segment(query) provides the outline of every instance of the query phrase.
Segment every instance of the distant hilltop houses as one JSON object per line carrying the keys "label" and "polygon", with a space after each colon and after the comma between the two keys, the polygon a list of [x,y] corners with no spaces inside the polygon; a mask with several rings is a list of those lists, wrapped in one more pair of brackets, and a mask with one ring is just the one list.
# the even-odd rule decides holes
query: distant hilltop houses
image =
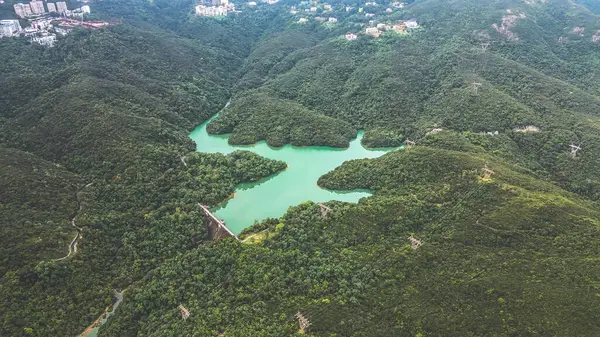
{"label": "distant hilltop houses", "polygon": [[[380,37],[383,32],[387,31],[391,31],[403,34],[407,34],[409,30],[415,29],[420,27],[416,19],[412,19],[405,21],[399,21],[393,24],[385,23],[380,23],[373,27],[367,27],[365,30],[365,34],[376,38]],[[373,20],[369,24],[374,25]]]}
{"label": "distant hilltop houses", "polygon": [[[384,18],[391,14],[399,11],[403,8],[407,6],[407,3],[398,1],[388,2],[369,1],[351,6],[337,2],[328,3],[322,0],[300,0],[292,3],[288,2],[281,4],[281,7],[295,17],[295,23],[301,23],[315,22],[320,23],[331,29],[339,20],[353,22],[364,26],[364,18]],[[241,13],[229,0],[199,0],[194,8],[196,16],[207,17],[225,17],[232,13]],[[255,0],[241,3],[243,8],[256,10],[266,4],[269,5],[280,3],[280,0]],[[403,29],[412,29],[420,27],[415,20],[410,22],[410,20],[404,23]],[[391,25],[388,29],[381,30],[379,34],[370,28],[368,35],[377,36],[383,31],[388,30],[399,30]]]}
{"label": "distant hilltop houses", "polygon": [[353,40],[357,39],[358,36],[356,34],[352,33],[348,33],[344,35],[347,40]]}
{"label": "distant hilltop houses", "polygon": [[46,2],[34,0],[29,3],[17,3],[13,5],[16,16],[27,21],[29,25],[23,28],[19,20],[0,20],[0,38],[8,37],[6,38],[21,36],[30,38],[30,42],[39,44],[50,47],[54,46],[58,35],[67,35],[74,27],[80,27],[92,29],[96,29],[114,24],[109,22],[99,21],[84,21],[84,16],[91,13],[90,6],[86,5],[75,9],[69,10],[66,2]]}
{"label": "distant hilltop houses", "polygon": [[195,7],[195,12],[197,16],[214,17],[227,16],[229,12],[235,12],[235,5],[229,3],[229,0],[209,0],[211,1],[206,1],[200,4]]}
{"label": "distant hilltop houses", "polygon": [[[402,11],[408,4],[399,1],[387,2],[370,1],[351,6],[337,2],[328,3],[322,0],[301,0],[293,3],[287,2],[280,5],[286,12],[295,17],[294,22],[298,24],[316,23],[321,24],[326,28],[331,29],[343,21],[352,23],[357,26],[362,26],[364,30],[361,34],[355,32],[346,34],[344,37],[348,40],[356,39],[355,35],[378,37],[389,31],[403,34],[407,34],[411,31],[420,27],[416,19],[412,19],[404,21],[398,21],[394,23],[385,21],[391,15]],[[229,0],[199,0],[194,9],[197,17],[226,17],[231,13],[241,13]],[[261,8],[265,5],[279,4],[279,0],[258,0],[242,2],[242,8],[255,10]],[[364,23],[368,21],[368,26]]]}
{"label": "distant hilltop houses", "polygon": [[[377,38],[384,34],[393,33],[408,35],[411,31],[420,28],[420,26],[416,19],[403,20],[399,21],[386,19],[395,13],[402,12],[402,9],[406,7],[407,3],[398,1],[390,2],[383,2],[371,1],[365,2],[356,6],[350,6],[346,4],[321,2],[323,0],[303,0],[296,3],[286,6],[290,15],[294,16],[297,24],[303,24],[311,22],[322,24],[331,29],[338,21],[364,27],[363,33],[349,32],[341,37],[349,41],[355,40],[360,36],[369,36]],[[368,20],[368,24],[364,23]]]}
{"label": "distant hilltop houses", "polygon": [[[202,0],[195,8],[195,13],[197,16],[212,17],[222,17],[226,16],[230,13],[240,13],[242,12],[236,9],[235,5],[231,3],[227,0]],[[259,2],[270,5],[280,2],[278,0],[264,0]],[[259,4],[255,1],[250,1],[244,4],[249,7],[255,7]]]}

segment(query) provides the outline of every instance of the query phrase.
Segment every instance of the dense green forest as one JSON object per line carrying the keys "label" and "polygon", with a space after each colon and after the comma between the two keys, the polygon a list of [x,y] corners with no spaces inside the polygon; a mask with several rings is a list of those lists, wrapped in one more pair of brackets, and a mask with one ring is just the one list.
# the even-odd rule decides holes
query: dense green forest
{"label": "dense green forest", "polygon": [[[309,40],[306,26],[289,25],[283,33],[273,34],[273,38],[258,45],[242,69],[243,76],[235,94],[243,101],[260,94],[262,103],[250,109],[232,109],[209,124],[208,130],[217,133],[232,132],[231,143],[244,144],[266,137],[255,134],[265,125],[270,129],[292,129],[307,124],[304,119],[278,119],[270,116],[287,104],[289,112],[298,109],[297,102],[317,116],[324,115],[337,119],[338,129],[349,123],[356,129],[367,129],[362,143],[368,147],[397,146],[406,138],[420,141],[431,129],[448,129],[460,132],[497,132],[499,137],[485,141],[507,159],[515,161],[570,190],[598,199],[600,195],[600,166],[594,165],[599,151],[600,71],[600,43],[591,39],[600,28],[599,19],[587,10],[568,1],[486,1],[464,0],[441,5],[435,0],[423,0],[390,15],[390,19],[417,18],[423,27],[404,37],[385,35],[378,39],[363,38],[349,42],[339,36],[363,19],[350,17],[342,23],[344,28],[317,28]],[[288,142],[305,145],[338,145],[329,130],[314,129],[320,135]],[[491,27],[502,23],[503,19],[517,21],[511,29],[517,38],[511,40]],[[585,144],[586,148],[576,162],[566,161],[570,143]],[[270,40],[276,53],[263,58],[265,46]],[[541,132],[534,134],[514,131],[533,125]],[[584,36],[572,32],[575,27],[585,27]],[[472,83],[479,83],[476,93]]]}
{"label": "dense green forest", "polygon": [[[123,303],[100,330],[99,336],[289,336],[300,334],[295,312],[301,311],[313,324],[303,334],[317,336],[600,336],[600,266],[597,261],[600,248],[600,43],[592,39],[600,27],[596,1],[543,0],[417,0],[388,14],[389,0],[375,7],[352,1],[330,1],[336,13],[290,14],[291,0],[251,7],[236,3],[243,12],[219,19],[194,17],[192,0],[105,0],[91,3],[94,17],[119,24],[98,30],[76,29],[48,49],[21,39],[0,39],[0,299],[0,336],[77,336],[114,302],[113,291],[127,289]],[[278,147],[287,144],[344,147],[364,128],[364,147],[398,146],[410,138],[416,146],[393,151],[379,158],[349,161],[318,179],[319,187],[335,190],[368,189],[375,194],[356,203],[327,202],[332,211],[325,218],[311,201],[292,207],[280,219],[268,219],[243,231],[241,239],[256,234],[259,240],[210,242],[198,203],[214,206],[230,197],[238,183],[256,181],[285,169],[286,163],[263,158],[246,150],[225,155],[197,153],[187,133],[219,111],[206,129],[213,134],[230,134],[230,144],[251,144],[261,140]],[[404,35],[387,32],[377,39],[363,35],[366,26],[415,18],[421,26]],[[319,23],[314,16],[337,16],[338,23]],[[177,305],[184,304],[192,315],[183,321]],[[7,14],[12,1],[0,5],[0,14]],[[349,41],[342,36],[351,31],[360,38]],[[423,242],[413,250],[409,236]],[[570,152],[571,144],[582,147],[574,157]],[[311,17],[307,24],[297,23],[300,16]],[[368,19],[358,8],[377,15]],[[69,254],[75,236],[77,252]],[[495,172],[486,178],[484,166]]]}
{"label": "dense green forest", "polygon": [[[160,264],[165,259],[198,246],[207,235],[197,203],[215,205],[233,193],[236,183],[255,181],[285,168],[285,163],[269,161],[247,151],[229,155],[193,153],[194,144],[187,136],[188,131],[215,113],[227,102],[238,69],[253,40],[272,24],[269,11],[251,18],[243,17],[224,22],[204,21],[196,24],[213,30],[212,41],[230,41],[225,47],[219,43],[183,36],[174,29],[153,26],[141,20],[122,21],[120,25],[100,30],[76,30],[60,40],[54,48],[45,48],[21,39],[0,39],[0,84],[5,90],[0,91],[1,215],[2,265],[0,269],[0,336],[75,336],[95,320],[112,301],[112,289],[123,289]],[[76,255],[62,261],[77,231],[70,222],[79,208],[76,225],[83,230]]]}

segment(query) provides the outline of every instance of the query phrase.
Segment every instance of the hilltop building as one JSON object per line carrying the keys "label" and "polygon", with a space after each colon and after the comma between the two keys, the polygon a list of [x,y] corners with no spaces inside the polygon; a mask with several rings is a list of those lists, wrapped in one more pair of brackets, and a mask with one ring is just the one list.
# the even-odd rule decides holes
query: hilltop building
{"label": "hilltop building", "polygon": [[44,3],[41,1],[35,1],[35,0],[30,2],[30,6],[31,10],[34,15],[39,14],[44,14],[45,12]]}
{"label": "hilltop building", "polygon": [[17,34],[21,31],[21,27],[18,20],[0,20],[0,37],[11,37]]}
{"label": "hilltop building", "polygon": [[374,27],[368,27],[370,28],[366,28],[365,32],[366,34],[371,36],[377,38],[381,35],[381,31],[378,28]]}
{"label": "hilltop building", "polygon": [[391,28],[395,31],[400,32],[404,32],[406,29],[407,28],[405,24],[404,23],[400,23],[395,25]]}
{"label": "hilltop building", "polygon": [[45,30],[51,27],[51,21],[49,20],[41,19],[39,20],[31,21],[31,28],[33,28],[37,31]]}
{"label": "hilltop building", "polygon": [[195,7],[196,13],[196,15],[201,16],[206,16],[210,17],[219,16],[226,16],[228,12],[228,11],[227,7],[222,6],[216,7],[212,6],[208,7],[203,5],[199,5]]}
{"label": "hilltop building", "polygon": [[352,33],[347,33],[346,35],[345,33],[345,38],[350,41],[350,40],[354,40],[357,39],[357,35]]}
{"label": "hilltop building", "polygon": [[54,35],[46,35],[48,36],[44,36],[32,37],[31,42],[34,42],[45,46],[52,47],[56,41],[56,36]]}
{"label": "hilltop building", "polygon": [[18,3],[13,5],[14,10],[16,15],[21,18],[25,18],[30,16],[34,14],[33,13],[29,4]]}
{"label": "hilltop building", "polygon": [[409,20],[404,22],[406,28],[411,29],[419,28],[420,27],[416,20],[417,19],[411,19]]}
{"label": "hilltop building", "polygon": [[67,5],[66,2],[57,2],[55,3],[57,11],[57,12],[63,14],[68,11]]}

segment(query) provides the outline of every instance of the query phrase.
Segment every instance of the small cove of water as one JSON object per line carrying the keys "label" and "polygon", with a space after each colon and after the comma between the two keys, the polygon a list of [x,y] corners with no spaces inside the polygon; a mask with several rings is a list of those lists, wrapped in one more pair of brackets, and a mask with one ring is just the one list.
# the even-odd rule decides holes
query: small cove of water
{"label": "small cove of water", "polygon": [[220,205],[214,211],[215,215],[226,222],[227,226],[236,234],[253,224],[255,220],[259,221],[269,217],[277,218],[283,215],[288,208],[306,201],[323,202],[334,200],[350,202],[356,202],[361,198],[372,195],[367,191],[331,191],[317,187],[317,181],[319,177],[339,166],[346,160],[378,157],[393,149],[366,149],[361,144],[363,131],[359,132],[357,138],[351,141],[349,148],[342,149],[320,146],[297,147],[288,145],[278,148],[269,147],[264,140],[253,145],[247,146],[233,146],[228,144],[226,135],[209,135],[206,131],[206,126],[211,119],[190,132],[190,138],[196,142],[196,151],[201,152],[227,154],[237,150],[247,150],[271,159],[281,160],[287,163],[288,168],[277,174],[254,183],[242,183],[237,186],[234,197]]}
{"label": "small cove of water", "polygon": [[92,328],[88,328],[85,332],[80,335],[80,337],[95,337],[98,335],[99,327],[105,323],[108,319],[115,311],[122,302],[123,298],[124,290],[119,293],[115,291],[115,297],[117,300],[110,310],[101,316],[100,320],[99,320],[97,325]]}

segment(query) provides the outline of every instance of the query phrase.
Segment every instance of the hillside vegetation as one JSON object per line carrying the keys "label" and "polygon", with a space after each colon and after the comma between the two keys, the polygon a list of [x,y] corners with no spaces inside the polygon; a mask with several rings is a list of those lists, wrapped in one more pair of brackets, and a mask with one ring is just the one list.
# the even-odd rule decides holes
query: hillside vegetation
{"label": "hillside vegetation", "polygon": [[[600,165],[600,43],[591,39],[600,26],[594,1],[544,0],[417,0],[386,15],[387,2],[378,7],[358,3],[379,22],[416,18],[421,27],[403,35],[387,32],[377,39],[361,34],[371,19],[344,8],[347,3],[331,2],[339,11],[338,23],[298,22],[300,15],[290,15],[288,2],[243,8],[242,13],[219,19],[193,17],[193,0],[107,0],[95,3],[94,15],[120,24],[98,30],[75,30],[48,49],[21,39],[0,39],[0,150],[0,336],[77,336],[114,302],[113,291],[126,289],[124,301],[99,332],[99,336],[301,336],[295,314],[300,311],[313,324],[302,334],[312,336],[600,336],[600,264]],[[416,143],[374,159],[351,160],[319,178],[318,185],[331,190],[369,189],[375,194],[356,203],[327,202],[332,211],[323,217],[317,204],[308,201],[290,208],[280,219],[268,219],[243,231],[241,243],[230,239],[210,242],[198,203],[214,206],[230,197],[239,183],[256,181],[285,169],[287,164],[240,150],[228,155],[197,153],[187,133],[218,112],[206,129],[213,134],[229,134],[230,144],[251,144],[261,140],[278,147],[287,144],[344,147],[364,128],[363,146],[376,147]],[[192,316],[182,321],[178,305],[188,308]],[[348,41],[343,36],[347,32],[359,33],[359,39]],[[573,156],[570,145],[582,147]],[[413,249],[410,237],[422,243]]]}
{"label": "hillside vegetation", "polygon": [[[203,22],[204,27],[214,27],[213,39],[229,38],[233,43],[230,50],[134,20],[96,31],[77,30],[59,40],[55,47],[49,49],[17,39],[0,39],[0,85],[8,90],[0,91],[0,173],[3,177],[0,195],[0,211],[2,263],[0,273],[0,336],[76,336],[93,322],[113,300],[113,289],[121,290],[141,278],[166,258],[198,246],[207,236],[199,203],[215,205],[233,193],[235,184],[254,181],[284,169],[285,163],[268,160],[248,152],[238,152],[227,155],[194,153],[195,144],[186,136],[190,130],[217,112],[228,100],[235,73],[252,39],[268,25],[268,21],[253,20],[253,29],[241,29],[245,19],[225,23]],[[78,250],[66,258],[77,231],[70,222],[75,217],[82,236],[76,240]]]}
{"label": "hillside vegetation", "polygon": [[[480,170],[491,156],[429,147],[416,147],[409,152],[396,151],[377,159],[348,162],[322,179],[321,184],[334,188],[372,188],[377,194],[355,205],[328,203],[334,211],[323,219],[316,204],[306,203],[292,208],[279,221],[265,221],[268,237],[256,245],[225,242],[183,254],[149,274],[146,284],[135,287],[120,314],[102,330],[107,336],[164,335],[211,335],[219,333],[235,336],[291,336],[299,330],[294,315],[298,310],[307,315],[312,323],[307,336],[383,336],[422,335],[440,336],[497,336],[546,334],[567,335],[574,331],[586,336],[598,334],[596,307],[599,303],[597,254],[600,217],[597,206],[550,184],[534,179],[520,169],[502,162],[489,162],[496,173],[490,180],[481,180]],[[185,321],[181,320],[176,307],[183,302],[193,315]],[[408,237],[414,236],[423,241],[421,248],[412,250]]]}
{"label": "hillside vegetation", "polygon": [[[245,85],[237,87],[236,98],[260,93],[261,101],[288,105],[288,111],[298,110],[297,102],[309,110],[335,119],[339,137],[346,136],[340,131],[347,122],[357,129],[367,129],[362,143],[367,147],[398,146],[406,138],[419,142],[432,128],[460,132],[498,133],[500,139],[479,140],[501,149],[506,158],[522,165],[570,190],[597,200],[600,195],[600,166],[592,164],[600,151],[600,70],[598,57],[600,42],[593,42],[592,37],[600,28],[600,19],[585,8],[564,0],[522,2],[505,0],[484,1],[464,0],[441,4],[439,0],[422,0],[390,15],[390,19],[417,18],[422,27],[406,36],[384,35],[377,40],[365,36],[351,42],[340,37],[343,28],[335,28],[325,33],[318,26],[311,35],[320,42],[305,44],[307,27],[290,24],[283,33],[261,43],[256,56],[252,53],[243,69]],[[307,124],[302,118],[281,120],[265,112],[246,119],[249,109],[233,109],[211,122],[209,130],[217,133],[232,132],[231,144],[246,144],[265,137],[247,136],[268,125],[270,130],[279,129],[292,130]],[[296,145],[338,145],[329,130],[312,128],[318,137],[294,138]],[[585,145],[577,161],[567,160],[571,144]],[[363,19],[350,17],[339,25],[350,30]],[[492,27],[512,18],[514,22],[504,34]],[[256,61],[272,41],[273,56]],[[535,126],[540,133],[514,132],[527,126]],[[576,27],[586,28],[582,36],[572,31]],[[288,33],[287,46],[279,37]],[[375,17],[375,23],[387,21]],[[245,84],[258,77],[253,85]],[[281,146],[279,141],[270,144]]]}

